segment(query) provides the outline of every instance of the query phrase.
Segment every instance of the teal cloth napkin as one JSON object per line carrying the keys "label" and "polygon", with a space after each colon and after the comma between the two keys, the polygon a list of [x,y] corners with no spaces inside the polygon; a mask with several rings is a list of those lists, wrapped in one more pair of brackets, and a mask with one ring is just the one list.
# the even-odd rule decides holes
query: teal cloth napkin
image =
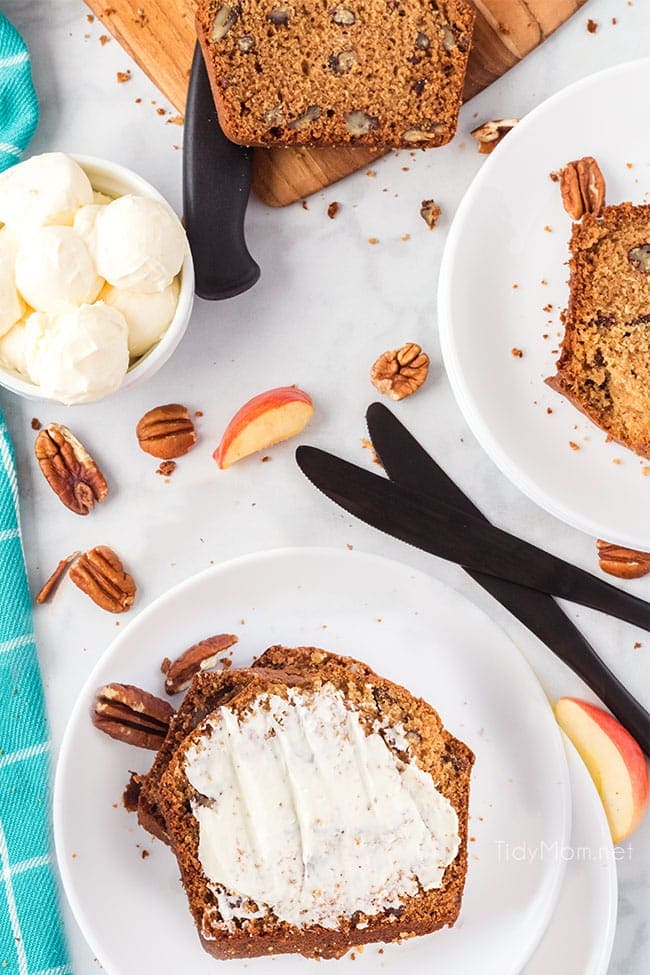
{"label": "teal cloth napkin", "polygon": [[21,35],[0,11],[0,172],[18,161],[29,142],[36,128],[38,120],[38,103],[31,76],[29,53]]}
{"label": "teal cloth napkin", "polygon": [[50,842],[49,761],[50,746],[41,678],[34,637],[30,598],[20,535],[17,482],[13,452],[6,425],[0,410],[0,972],[12,975],[66,975],[71,972],[59,913],[57,885]]}
{"label": "teal cloth napkin", "polygon": [[[0,410],[0,972],[10,975],[67,975],[71,973],[58,906],[58,893],[50,842],[49,761],[50,746],[40,671],[34,638],[31,605],[20,534],[17,482],[13,452],[4,418]],[[20,35],[0,12],[0,172],[18,161],[38,122],[38,105],[31,77],[28,51]]]}

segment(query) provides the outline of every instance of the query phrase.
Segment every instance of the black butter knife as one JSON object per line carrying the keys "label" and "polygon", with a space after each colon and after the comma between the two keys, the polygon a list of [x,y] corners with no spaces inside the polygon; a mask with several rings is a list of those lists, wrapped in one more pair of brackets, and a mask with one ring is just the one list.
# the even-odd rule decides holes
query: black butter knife
{"label": "black butter knife", "polygon": [[183,205],[185,226],[194,263],[197,295],[210,300],[231,298],[251,288],[260,277],[260,269],[249,253],[244,236],[244,222],[251,184],[252,150],[230,142],[221,130],[201,50],[197,43],[194,54],[186,106],[183,163]]}
{"label": "black butter knife", "polygon": [[603,612],[650,631],[650,604],[621,590],[525,541],[441,501],[433,505],[429,498],[314,447],[300,445],[296,452],[296,459],[302,471],[326,496],[369,525],[427,552],[472,570],[514,582]]}
{"label": "black butter knife", "polygon": [[[638,742],[646,754],[650,754],[650,715],[609,669],[583,635],[551,596],[517,584],[468,569],[468,574],[532,632],[561,660],[583,679]],[[436,503],[440,501],[485,520],[481,512],[450,478],[387,407],[379,402],[369,406],[366,416],[371,441],[390,479],[396,483],[416,490]]]}

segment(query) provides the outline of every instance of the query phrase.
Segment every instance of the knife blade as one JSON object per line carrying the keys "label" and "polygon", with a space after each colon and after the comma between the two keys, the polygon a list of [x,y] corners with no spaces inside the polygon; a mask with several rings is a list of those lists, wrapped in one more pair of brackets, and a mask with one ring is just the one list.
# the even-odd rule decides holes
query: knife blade
{"label": "knife blade", "polygon": [[[467,569],[469,575],[547,646],[561,660],[587,684],[638,742],[646,754],[650,754],[650,715],[604,663],[584,636],[551,596],[512,582]],[[369,406],[366,416],[371,441],[390,479],[397,483],[418,491],[435,502],[442,501],[477,517],[485,518],[480,511],[387,407],[379,402]]]}
{"label": "knife blade", "polygon": [[244,222],[251,184],[252,150],[230,142],[221,130],[201,49],[197,43],[194,53],[186,106],[183,163],[183,200],[184,220],[195,269],[196,295],[209,300],[225,299],[238,295],[252,287],[260,277],[260,268],[250,255],[244,236]]}
{"label": "knife blade", "polygon": [[521,539],[439,501],[434,508],[426,497],[314,447],[300,446],[295,453],[302,472],[327,496],[353,515],[380,530],[427,552],[467,568],[518,583],[606,613],[650,631],[650,605],[643,601],[552,555]]}

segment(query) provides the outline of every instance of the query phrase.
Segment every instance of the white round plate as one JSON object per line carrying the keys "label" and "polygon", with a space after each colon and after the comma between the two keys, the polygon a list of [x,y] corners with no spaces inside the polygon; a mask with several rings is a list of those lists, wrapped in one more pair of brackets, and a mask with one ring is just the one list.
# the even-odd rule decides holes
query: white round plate
{"label": "white round plate", "polygon": [[[589,154],[598,159],[607,183],[607,202],[646,202],[650,186],[650,126],[639,123],[638,94],[650,87],[650,59],[621,65],[578,82],[544,102],[517,125],[489,157],[465,195],[451,227],[441,267],[438,297],[439,328],[446,370],[460,408],[477,439],[506,476],[528,496],[552,514],[591,535],[636,548],[650,549],[650,478],[642,475],[649,463],[618,444],[606,442],[606,434],[543,382],[554,373],[562,331],[560,313],[567,303],[569,218],[562,207],[559,186],[548,177],[569,161]],[[523,358],[513,356],[512,349],[523,350]]]}
{"label": "white round plate", "polygon": [[[447,728],[468,743],[477,756],[472,781],[468,880],[461,915],[455,927],[399,946],[369,947],[353,961],[349,956],[338,965],[356,972],[430,973],[432,961],[446,975],[515,975],[527,961],[547,925],[559,896],[564,864],[560,858],[530,857],[525,864],[509,855],[514,848],[541,849],[543,844],[567,844],[571,818],[568,771],[562,740],[549,705],[531,669],[506,635],[472,604],[431,577],[398,563],[354,552],[325,549],[293,549],[251,555],[204,572],[173,589],[141,613],[113,643],[94,670],[73,711],[62,746],[55,785],[54,814],[56,848],[63,881],[73,912],[96,956],[110,975],[132,975],[142,971],[166,975],[191,969],[194,975],[213,973],[216,963],[201,950],[170,851],[143,832],[119,804],[128,770],[146,771],[153,756],[109,739],[92,727],[88,713],[96,687],[110,681],[130,682],[161,693],[160,662],[215,631],[239,633],[233,664],[244,665],[271,643],[318,645],[363,659],[380,672],[429,700],[439,711]],[[228,962],[228,971],[298,973],[309,963],[298,956]]]}
{"label": "white round plate", "polygon": [[562,856],[567,866],[560,896],[554,914],[541,942],[524,971],[524,975],[577,975],[606,975],[611,955],[617,919],[617,880],[615,851],[602,803],[584,763],[567,737],[563,735],[566,747],[572,794],[572,821],[570,846],[561,851],[547,851],[550,856]]}

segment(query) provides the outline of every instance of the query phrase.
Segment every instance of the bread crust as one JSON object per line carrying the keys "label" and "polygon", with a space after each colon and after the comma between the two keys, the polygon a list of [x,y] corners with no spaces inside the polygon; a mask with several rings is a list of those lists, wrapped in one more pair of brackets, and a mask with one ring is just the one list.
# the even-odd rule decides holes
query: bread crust
{"label": "bread crust", "polygon": [[[262,3],[257,0],[200,0],[196,16],[197,35],[204,57],[221,128],[229,140],[247,146],[364,146],[370,148],[428,148],[446,144],[455,135],[476,10],[464,0],[448,0],[435,6],[419,0],[406,3],[401,0],[356,0],[339,5],[354,10],[355,21],[351,26],[333,23],[333,9],[320,4]],[[218,41],[211,37],[216,16],[226,5],[234,12],[234,23]],[[367,131],[351,129],[346,116],[360,112],[372,122]],[[276,26],[269,21],[269,11],[279,5],[290,12],[288,23]],[[357,58],[350,69],[339,70],[336,60],[341,52]],[[310,108],[320,110],[312,121],[296,124]],[[253,40],[253,46],[245,53],[237,45],[242,36]],[[429,132],[429,138],[406,139],[405,132]]]}
{"label": "bread crust", "polygon": [[[428,933],[455,922],[460,910],[467,865],[467,830],[470,777],[474,756],[470,749],[444,729],[437,713],[428,703],[359,664],[368,674],[349,672],[350,657],[344,665],[334,662],[335,655],[327,654],[327,662],[303,680],[303,688],[317,690],[327,681],[339,689],[367,724],[380,717],[392,725],[402,722],[414,756],[420,767],[431,773],[438,789],[450,800],[458,815],[460,842],[459,853],[445,871],[441,888],[404,898],[402,908],[364,919],[365,926],[358,928],[356,918],[342,918],[336,931],[316,925],[298,928],[271,917],[246,921],[230,930],[220,923],[216,897],[210,890],[198,857],[199,826],[189,809],[194,793],[183,771],[184,754],[201,732],[199,726],[174,754],[159,784],[159,804],[178,859],[183,883],[203,947],[217,959],[242,958],[277,953],[296,952],[309,957],[337,958],[356,945],[379,941],[394,941]],[[228,706],[240,714],[272,685],[274,692],[285,696],[290,685],[277,682],[269,684],[267,673],[252,677],[244,690],[230,700]],[[267,663],[282,649],[271,647]]]}
{"label": "bread crust", "polygon": [[613,439],[643,457],[650,458],[650,275],[634,267],[629,258],[629,251],[643,243],[650,245],[650,205],[635,206],[628,202],[605,207],[599,218],[587,213],[580,224],[574,224],[570,244],[570,293],[568,307],[563,316],[565,330],[555,375],[546,379],[547,385],[566,398]]}

